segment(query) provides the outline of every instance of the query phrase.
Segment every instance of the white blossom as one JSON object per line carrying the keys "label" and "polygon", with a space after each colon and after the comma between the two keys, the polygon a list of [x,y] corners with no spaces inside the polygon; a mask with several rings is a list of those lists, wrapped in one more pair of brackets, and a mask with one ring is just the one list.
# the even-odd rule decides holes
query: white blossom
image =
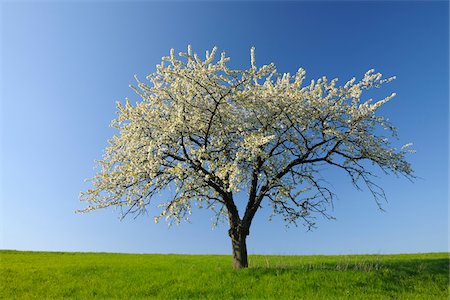
{"label": "white blossom", "polygon": [[[274,63],[257,67],[255,59],[255,49],[251,48],[251,68],[242,70],[228,68],[227,63],[229,59],[223,52],[219,60],[215,58],[216,46],[201,60],[189,45],[187,52],[176,58],[174,48],[147,78],[148,82],[141,82],[136,76],[136,86],[131,86],[141,99],[134,104],[127,99],[124,104],[117,103],[118,116],[110,125],[119,132],[111,138],[102,158],[98,163],[101,169],[91,180],[93,187],[80,195],[89,205],[83,212],[111,206],[121,207],[125,215],[129,212],[143,212],[154,197],[169,187],[177,187],[174,196],[165,203],[157,221],[162,217],[177,221],[189,217],[192,202],[216,210],[218,215],[227,214],[231,223],[236,217],[249,222],[263,199],[270,201],[275,213],[281,213],[289,223],[301,218],[310,226],[313,213],[325,214],[334,194],[319,179],[319,164],[343,170],[357,187],[363,181],[377,200],[384,195],[371,180],[372,172],[364,167],[363,161],[371,162],[385,171],[412,177],[412,170],[405,158],[410,143],[398,150],[391,146],[388,137],[379,135],[376,127],[383,127],[395,136],[395,129],[384,117],[376,115],[377,110],[394,97],[395,93],[374,103],[362,100],[363,91],[391,82],[394,77],[383,79],[381,74],[369,69],[360,81],[352,78],[342,86],[336,86],[337,79],[329,80],[324,76],[303,87],[306,73],[301,67],[294,75],[278,73]],[[235,217],[233,196],[240,191],[248,191],[248,203],[246,214]]]}

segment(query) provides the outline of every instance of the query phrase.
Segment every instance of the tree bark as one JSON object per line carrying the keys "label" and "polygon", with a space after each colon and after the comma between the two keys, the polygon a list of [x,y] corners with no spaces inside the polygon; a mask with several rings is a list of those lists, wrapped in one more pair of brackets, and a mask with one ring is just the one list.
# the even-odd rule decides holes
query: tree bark
{"label": "tree bark", "polygon": [[247,234],[238,228],[232,228],[229,232],[230,237],[232,242],[232,265],[233,269],[239,269],[248,267],[248,260],[247,253],[246,240]]}

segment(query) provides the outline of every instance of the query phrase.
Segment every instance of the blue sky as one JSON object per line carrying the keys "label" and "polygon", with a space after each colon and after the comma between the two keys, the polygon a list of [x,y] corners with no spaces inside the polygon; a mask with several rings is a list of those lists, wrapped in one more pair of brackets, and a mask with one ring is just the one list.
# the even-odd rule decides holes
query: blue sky
{"label": "blue sky", "polygon": [[0,249],[64,251],[95,251],[149,253],[231,253],[226,223],[213,230],[209,210],[194,211],[191,222],[170,228],[163,222],[155,226],[152,217],[160,212],[152,206],[149,216],[119,220],[119,212],[111,209],[80,215],[73,212],[85,206],[78,199],[79,192],[90,187],[84,180],[94,174],[94,160],[100,158],[109,138],[115,133],[108,125],[115,116],[115,102],[126,97],[138,100],[128,85],[136,74],[143,78],[155,70],[155,66],[171,47],[183,52],[190,43],[200,54],[216,45],[233,59],[231,65],[249,67],[249,47],[256,46],[257,64],[274,62],[281,72],[294,72],[300,67],[306,68],[310,80],[320,76],[339,77],[341,84],[354,76],[360,77],[369,69],[374,68],[387,76],[396,75],[398,79],[384,88],[379,95],[387,95],[395,91],[398,96],[381,110],[399,130],[400,144],[413,142],[417,153],[409,158],[419,179],[413,183],[394,176],[380,178],[379,182],[385,189],[389,201],[384,207],[387,212],[380,212],[369,193],[355,191],[343,173],[327,172],[339,197],[334,206],[335,221],[319,219],[317,230],[308,233],[302,226],[286,228],[281,219],[267,220],[270,210],[264,209],[256,215],[247,244],[250,253],[273,254],[327,254],[423,252],[448,251],[448,197],[449,35],[448,2],[309,2],[261,3],[173,2],[169,3],[139,2],[58,3],[54,2],[23,3],[1,2],[1,164]]}

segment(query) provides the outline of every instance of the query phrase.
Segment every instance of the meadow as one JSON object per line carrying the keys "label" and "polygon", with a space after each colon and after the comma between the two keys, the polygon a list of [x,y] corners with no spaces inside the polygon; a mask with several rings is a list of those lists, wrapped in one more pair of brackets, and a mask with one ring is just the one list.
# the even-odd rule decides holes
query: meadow
{"label": "meadow", "polygon": [[302,256],[273,256],[253,255],[249,256],[249,269],[233,271],[231,267],[231,257],[223,255],[170,255],[142,254],[80,253],[56,252],[27,252],[4,250],[0,252],[1,299],[58,299],[63,298],[86,299],[94,298],[103,299],[136,299],[140,298],[179,299],[375,299],[449,299],[449,253],[385,255]]}

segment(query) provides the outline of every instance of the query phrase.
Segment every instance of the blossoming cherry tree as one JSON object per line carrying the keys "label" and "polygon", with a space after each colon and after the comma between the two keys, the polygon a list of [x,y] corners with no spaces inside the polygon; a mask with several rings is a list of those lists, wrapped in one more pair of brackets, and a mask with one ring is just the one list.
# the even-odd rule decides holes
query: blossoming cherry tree
{"label": "blossoming cherry tree", "polygon": [[[281,215],[286,222],[295,224],[300,221],[309,228],[314,227],[317,215],[332,218],[328,211],[335,196],[331,187],[322,180],[321,170],[327,167],[339,169],[350,178],[356,189],[365,186],[379,205],[385,197],[383,189],[374,182],[374,170],[378,168],[385,172],[413,178],[411,166],[405,159],[409,144],[398,150],[391,145],[390,138],[395,136],[395,128],[383,117],[376,114],[377,110],[393,98],[395,93],[375,102],[361,100],[362,92],[390,83],[394,78],[383,79],[381,74],[370,69],[359,82],[353,78],[342,86],[337,86],[337,79],[329,80],[324,77],[305,85],[305,71],[300,68],[296,74],[279,74],[274,64],[256,66],[253,47],[251,51],[251,66],[247,69],[233,69],[227,66],[229,59],[224,52],[216,59],[216,47],[202,59],[188,47],[187,53],[180,53],[177,58],[172,48],[169,56],[163,57],[155,72],[147,77],[148,83],[137,80],[137,85],[132,87],[142,100],[134,104],[127,100],[125,104],[117,103],[118,115],[111,125],[119,131],[111,139],[102,159],[98,161],[101,170],[91,179],[93,188],[81,193],[81,199],[89,204],[82,212],[113,206],[121,208],[124,216],[131,213],[142,213],[159,193],[167,189],[174,189],[174,194],[163,205],[157,220],[164,217],[169,221],[179,222],[190,215],[193,205],[213,209],[216,220],[224,216],[228,221],[232,248],[233,268],[248,267],[246,240],[255,214],[263,204],[272,208],[274,214]],[[244,201],[245,211],[239,213],[237,201]]]}

